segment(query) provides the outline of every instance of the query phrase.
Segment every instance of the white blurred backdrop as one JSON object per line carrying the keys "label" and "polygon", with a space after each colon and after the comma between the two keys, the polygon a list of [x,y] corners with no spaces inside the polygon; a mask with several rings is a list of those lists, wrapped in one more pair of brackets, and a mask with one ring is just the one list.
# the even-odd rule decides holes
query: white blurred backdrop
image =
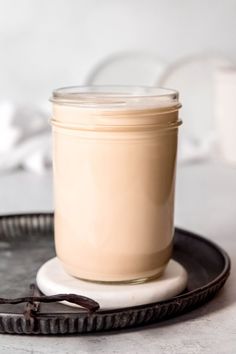
{"label": "white blurred backdrop", "polygon": [[[214,90],[213,83],[215,68],[236,64],[236,0],[230,0],[90,0],[0,0],[0,135],[0,170],[12,168],[19,165],[39,171],[50,163],[50,140],[46,123],[50,107],[48,100],[52,89],[62,86],[77,85],[89,83],[140,84],[170,86],[180,91],[183,108],[182,113],[185,123],[183,129],[183,145],[179,154],[183,160],[209,157],[216,138],[216,128],[214,122],[217,115],[213,95]],[[29,136],[37,136],[32,146]],[[27,121],[31,121],[31,128],[26,131]],[[48,141],[40,140],[42,136]]]}
{"label": "white blurred backdrop", "polygon": [[236,60],[236,0],[230,0],[98,0],[0,0],[0,98],[19,101],[41,103],[46,101],[52,88],[59,87],[63,85],[83,84],[93,67],[99,62],[110,55],[124,51],[142,50],[154,53],[167,64],[187,56],[202,53],[218,53]]}

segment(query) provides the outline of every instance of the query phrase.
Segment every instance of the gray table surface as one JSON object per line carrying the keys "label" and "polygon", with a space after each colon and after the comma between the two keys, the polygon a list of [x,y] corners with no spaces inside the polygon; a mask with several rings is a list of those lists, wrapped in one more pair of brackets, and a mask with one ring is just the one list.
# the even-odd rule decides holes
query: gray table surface
{"label": "gray table surface", "polygon": [[[232,261],[232,274],[225,287],[213,301],[202,307],[190,313],[177,318],[138,329],[104,334],[74,335],[66,337],[58,336],[47,337],[7,335],[0,335],[0,353],[110,353],[136,353],[187,354],[208,353],[231,354],[236,353],[236,276],[235,268],[236,248],[236,168],[222,163],[213,162],[180,166],[178,170],[176,201],[176,211],[175,215],[176,225],[196,232],[213,240],[223,247],[230,254]],[[52,211],[52,190],[51,173],[49,172],[41,176],[22,171],[0,176],[0,213],[5,213],[36,211]]]}

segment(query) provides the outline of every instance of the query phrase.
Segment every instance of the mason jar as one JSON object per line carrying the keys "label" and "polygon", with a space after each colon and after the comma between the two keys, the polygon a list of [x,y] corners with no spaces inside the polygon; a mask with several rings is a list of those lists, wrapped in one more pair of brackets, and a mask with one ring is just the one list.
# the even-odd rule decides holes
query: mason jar
{"label": "mason jar", "polygon": [[54,91],[51,99],[53,106],[52,122],[55,217],[55,244],[57,256],[68,273],[81,279],[100,282],[140,282],[160,276],[171,257],[172,248],[176,160],[178,131],[181,122],[178,117],[180,105],[177,91],[154,87],[88,86],[61,88]]}

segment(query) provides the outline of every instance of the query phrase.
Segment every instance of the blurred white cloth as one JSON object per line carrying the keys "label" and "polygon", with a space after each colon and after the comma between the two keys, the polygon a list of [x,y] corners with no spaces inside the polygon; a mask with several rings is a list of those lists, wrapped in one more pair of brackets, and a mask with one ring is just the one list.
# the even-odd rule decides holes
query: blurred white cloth
{"label": "blurred white cloth", "polygon": [[0,102],[0,173],[14,169],[21,168],[31,170],[38,173],[42,173],[47,167],[51,165],[51,139],[50,126],[48,120],[48,113],[42,109],[38,109],[34,107],[19,105],[15,105],[10,102]]}

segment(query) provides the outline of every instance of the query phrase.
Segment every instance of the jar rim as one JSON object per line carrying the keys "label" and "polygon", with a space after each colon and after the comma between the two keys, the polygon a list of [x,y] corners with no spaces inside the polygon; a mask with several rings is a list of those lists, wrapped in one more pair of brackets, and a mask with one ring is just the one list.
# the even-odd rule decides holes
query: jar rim
{"label": "jar rim", "polygon": [[50,101],[57,104],[75,105],[85,108],[97,108],[98,106],[104,109],[123,108],[135,107],[139,108],[142,106],[148,106],[158,108],[167,108],[169,107],[173,109],[173,107],[179,108],[179,92],[173,89],[152,86],[108,85],[94,86],[72,86],[59,88],[53,91]]}

